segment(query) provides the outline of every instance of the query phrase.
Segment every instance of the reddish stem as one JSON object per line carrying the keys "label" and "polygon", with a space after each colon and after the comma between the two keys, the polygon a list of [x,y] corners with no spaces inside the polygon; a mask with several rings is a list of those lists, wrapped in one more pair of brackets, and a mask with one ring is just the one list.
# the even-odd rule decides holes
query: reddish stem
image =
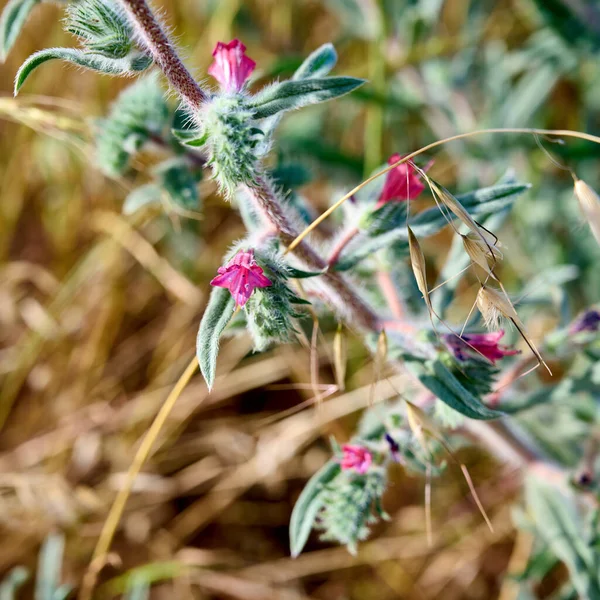
{"label": "reddish stem", "polygon": [[357,227],[353,227],[348,229],[340,239],[336,243],[333,248],[329,258],[327,262],[330,268],[337,263],[342,252],[352,239],[359,233],[359,229]]}

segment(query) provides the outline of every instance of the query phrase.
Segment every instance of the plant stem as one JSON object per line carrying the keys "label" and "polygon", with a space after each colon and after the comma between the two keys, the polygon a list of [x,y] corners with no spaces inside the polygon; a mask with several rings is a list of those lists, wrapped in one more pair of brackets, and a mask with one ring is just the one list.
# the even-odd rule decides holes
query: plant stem
{"label": "plant stem", "polygon": [[131,20],[135,30],[142,40],[155,61],[167,78],[173,88],[191,109],[198,109],[208,98],[183,64],[170,40],[164,32],[145,0],[120,0]]}
{"label": "plant stem", "polygon": [[[322,274],[323,282],[335,295],[327,294],[328,298],[342,315],[351,315],[350,320],[353,324],[370,331],[380,331],[381,327],[378,316],[361,300],[348,283],[340,274],[326,271],[327,263],[307,242],[303,241],[295,248],[295,253],[309,268],[325,272]],[[266,220],[276,228],[283,243],[287,245],[297,237],[297,233],[285,215],[275,191],[269,181],[263,177],[257,177],[256,182],[246,186],[246,191]]]}
{"label": "plant stem", "polygon": [[359,229],[356,227],[350,227],[345,233],[338,241],[333,248],[329,258],[328,263],[329,267],[334,266],[338,261],[340,256],[344,249],[353,238],[359,233]]}
{"label": "plant stem", "polygon": [[79,600],[89,600],[97,579],[98,573],[104,564],[136,478],[150,454],[152,447],[164,425],[177,400],[196,371],[198,365],[197,358],[194,356],[166,399],[144,437],[133,459],[122,488],[118,492],[105,521],[89,565],[83,580],[79,596]]}

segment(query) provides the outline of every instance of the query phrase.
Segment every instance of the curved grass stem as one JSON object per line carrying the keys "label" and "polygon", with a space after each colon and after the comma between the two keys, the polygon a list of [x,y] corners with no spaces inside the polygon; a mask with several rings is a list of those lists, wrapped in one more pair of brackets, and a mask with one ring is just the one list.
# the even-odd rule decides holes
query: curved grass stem
{"label": "curved grass stem", "polygon": [[293,251],[303,239],[347,200],[357,193],[366,185],[395,168],[399,165],[410,161],[415,157],[432,149],[451,142],[480,135],[499,133],[528,134],[536,135],[547,135],[559,137],[569,137],[582,139],[600,144],[600,137],[585,133],[568,130],[551,130],[527,128],[491,128],[456,135],[433,142],[391,164],[367,179],[351,190],[317,218],[296,237],[287,247],[286,253]]}
{"label": "curved grass stem", "polygon": [[149,456],[153,446],[176,402],[198,368],[198,362],[195,355],[172,389],[145,435],[134,457],[128,472],[123,486],[118,492],[105,521],[88,569],[84,577],[78,600],[89,600],[96,582],[99,571],[104,563],[133,487],[135,480]]}

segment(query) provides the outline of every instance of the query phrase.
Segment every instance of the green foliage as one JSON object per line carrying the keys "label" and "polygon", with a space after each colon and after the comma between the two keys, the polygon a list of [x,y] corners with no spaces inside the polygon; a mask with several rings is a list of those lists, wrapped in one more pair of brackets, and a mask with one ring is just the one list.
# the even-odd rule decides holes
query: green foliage
{"label": "green foliage", "polygon": [[12,569],[3,579],[0,584],[0,600],[16,600],[18,591],[29,578],[29,574],[26,568],[21,566],[17,566]]}
{"label": "green foliage", "polygon": [[4,62],[26,21],[34,7],[41,1],[39,0],[10,0],[5,6],[0,17],[0,62]]}
{"label": "green foliage", "polygon": [[69,63],[105,74],[113,75],[130,76],[137,72],[146,70],[152,63],[152,59],[145,54],[136,51],[125,57],[116,59],[107,57],[103,55],[70,48],[52,48],[39,51],[30,56],[22,65],[16,75],[14,89],[15,94],[17,94],[27,78],[37,67],[50,60],[57,59],[65,61]]}
{"label": "green foliage", "polygon": [[213,386],[215,376],[220,337],[235,310],[235,301],[227,288],[213,287],[209,301],[202,318],[197,338],[196,353],[200,369],[209,389]]}
{"label": "green foliage", "polygon": [[330,486],[326,486],[321,496],[323,507],[318,516],[317,529],[323,532],[321,538],[325,540],[332,541],[345,545],[352,554],[356,552],[358,542],[367,538],[369,534],[369,526],[377,521],[377,517],[373,513],[385,518],[386,516],[381,507],[380,500],[385,490],[387,483],[386,469],[373,467],[364,475],[360,475],[352,471],[341,471]]}
{"label": "green foliage", "polygon": [[177,205],[188,210],[197,210],[199,198],[198,189],[198,182],[201,176],[201,170],[192,170],[188,161],[185,157],[177,157],[163,162],[154,169],[154,173],[169,196],[172,201]]}
{"label": "green foliage", "polygon": [[71,592],[71,586],[65,584],[61,585],[60,581],[65,540],[61,534],[51,534],[46,539],[40,551],[38,562],[38,566],[35,587],[35,594],[36,600],[65,600]]}
{"label": "green foliage", "polygon": [[296,309],[297,305],[307,303],[293,292],[287,285],[288,278],[293,275],[288,271],[288,267],[284,264],[273,254],[257,253],[256,257],[261,266],[265,268],[265,273],[272,283],[270,287],[256,289],[246,304],[246,316],[248,328],[254,342],[255,350],[260,351],[268,347],[272,342],[289,342],[295,331],[293,320],[304,316]]}
{"label": "green foliage", "polygon": [[253,112],[254,118],[261,119],[275,115],[279,113],[330,100],[349,93],[365,83],[365,80],[349,77],[326,77],[328,78],[291,80],[269,86],[251,98],[248,105]]}
{"label": "green foliage", "polygon": [[81,0],[68,5],[67,11],[66,26],[67,31],[80,38],[87,51],[114,59],[123,58],[133,50],[133,31],[127,19],[117,3],[104,0]]}
{"label": "green foliage", "polygon": [[154,137],[160,139],[168,125],[172,116],[159,83],[158,76],[153,73],[141,78],[122,92],[113,105],[107,118],[99,123],[96,141],[96,159],[101,169],[108,175],[118,177],[128,170],[130,158],[146,143]]}
{"label": "green foliage", "polygon": [[316,78],[321,78],[327,76],[334,67],[337,62],[337,54],[334,47],[331,43],[326,43],[311,53],[303,62],[295,72],[292,79],[297,80]]}
{"label": "green foliage", "polygon": [[578,514],[574,498],[553,486],[531,476],[526,483],[526,498],[528,511],[534,522],[537,533],[546,543],[552,551],[568,568],[571,582],[581,598],[600,598],[600,554],[597,547],[591,543]]}
{"label": "green foliage", "polygon": [[486,407],[474,393],[482,384],[478,382],[478,378],[489,378],[489,369],[473,361],[469,369],[470,377],[461,372],[462,381],[438,359],[429,360],[406,360],[406,364],[412,373],[417,376],[423,385],[442,401],[461,414],[472,419],[483,420],[495,419],[501,417],[504,413]]}
{"label": "green foliage", "polygon": [[254,126],[252,111],[246,106],[241,98],[236,96],[216,96],[204,105],[199,116],[203,127],[197,138],[206,138],[205,148],[208,159],[207,163],[212,169],[213,176],[222,192],[227,198],[231,198],[240,184],[252,184],[255,180],[257,158],[255,148],[263,135],[262,131]]}
{"label": "green foliage", "polygon": [[146,70],[152,63],[151,56],[136,49],[133,42],[134,34],[126,16],[117,8],[117,4],[104,0],[83,0],[70,5],[66,22],[66,29],[80,38],[84,46],[82,50],[67,48],[52,48],[39,51],[30,56],[19,69],[15,81],[15,94],[17,94],[23,84],[34,69],[50,60],[59,59],[75,65],[106,74],[128,76]]}
{"label": "green foliage", "polygon": [[295,558],[301,553],[307,541],[317,516],[323,505],[323,492],[328,484],[339,475],[341,469],[338,461],[330,460],[316,473],[310,479],[305,486],[295,505],[291,516],[289,528],[291,556]]}

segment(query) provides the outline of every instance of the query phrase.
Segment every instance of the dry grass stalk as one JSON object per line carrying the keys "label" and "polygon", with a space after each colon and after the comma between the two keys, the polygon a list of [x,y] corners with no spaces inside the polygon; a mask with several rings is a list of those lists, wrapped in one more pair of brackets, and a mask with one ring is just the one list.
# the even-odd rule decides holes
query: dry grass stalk
{"label": "dry grass stalk", "polygon": [[343,329],[343,325],[339,323],[334,337],[333,346],[333,359],[334,373],[337,386],[340,391],[344,391],[345,387],[345,381],[347,362],[347,343],[346,336]]}

